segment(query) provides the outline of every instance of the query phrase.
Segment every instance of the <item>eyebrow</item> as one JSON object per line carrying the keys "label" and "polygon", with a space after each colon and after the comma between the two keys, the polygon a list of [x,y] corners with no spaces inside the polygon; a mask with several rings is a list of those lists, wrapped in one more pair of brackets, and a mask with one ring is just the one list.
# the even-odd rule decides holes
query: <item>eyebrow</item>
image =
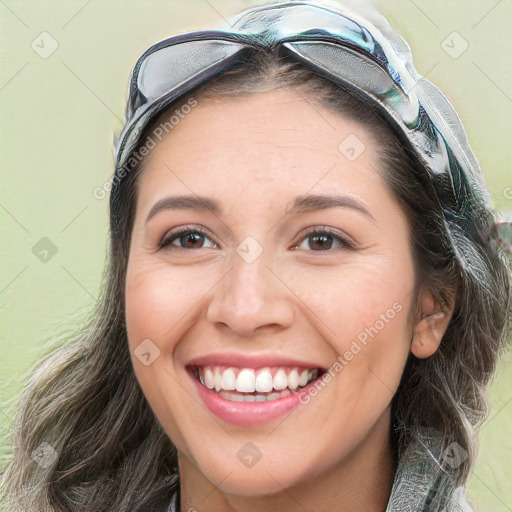
{"label": "eyebrow", "polygon": [[375,218],[361,202],[354,198],[346,195],[334,194],[329,195],[325,194],[318,194],[316,195],[303,195],[297,197],[291,209],[286,212],[286,216],[300,213],[304,213],[337,207],[343,207],[355,209],[369,217],[375,222],[376,222]]}
{"label": "eyebrow", "polygon": [[146,223],[157,213],[163,210],[186,210],[209,211],[217,215],[222,215],[222,209],[220,205],[216,200],[202,196],[187,195],[185,196],[170,196],[157,201],[152,207],[147,215],[145,223]]}
{"label": "eyebrow", "polygon": [[[352,208],[366,215],[376,222],[373,216],[363,204],[353,197],[336,194],[314,194],[312,195],[303,195],[296,198],[291,209],[286,211],[285,216],[301,213],[304,213],[337,207]],[[223,209],[218,201],[208,197],[193,195],[185,195],[183,196],[171,196],[161,199],[153,205],[148,214],[145,223],[147,223],[154,215],[163,210],[184,210],[209,211],[218,216],[222,215]]]}

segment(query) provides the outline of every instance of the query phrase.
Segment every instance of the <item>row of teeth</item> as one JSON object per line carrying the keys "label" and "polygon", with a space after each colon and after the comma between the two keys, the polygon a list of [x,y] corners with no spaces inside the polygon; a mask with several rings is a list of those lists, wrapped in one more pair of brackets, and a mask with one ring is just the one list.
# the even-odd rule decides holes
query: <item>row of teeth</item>
{"label": "row of teeth", "polygon": [[219,396],[220,396],[227,400],[241,402],[257,402],[277,400],[277,399],[282,398],[291,394],[292,392],[288,388],[284,390],[279,392],[275,392],[268,394],[251,394],[226,391],[222,390],[218,392]]}
{"label": "row of teeth", "polygon": [[[227,368],[223,370],[219,367],[207,367],[198,368],[198,377],[201,383],[208,388],[218,392],[227,391],[236,391],[242,393],[252,393],[256,392],[265,393],[289,391],[294,391],[307,385],[307,384],[318,377],[318,369],[280,368],[276,369],[264,368],[257,370],[250,368],[239,369],[233,368]],[[256,398],[258,395],[250,395]],[[265,399],[265,395],[260,395]],[[261,398],[255,401],[262,400]]]}

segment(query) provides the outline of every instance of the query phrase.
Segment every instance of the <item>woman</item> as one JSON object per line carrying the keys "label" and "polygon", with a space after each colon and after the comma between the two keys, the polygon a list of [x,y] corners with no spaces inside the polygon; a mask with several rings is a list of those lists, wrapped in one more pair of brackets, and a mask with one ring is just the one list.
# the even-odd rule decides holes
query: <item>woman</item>
{"label": "woman", "polygon": [[457,115],[442,94],[414,71],[406,45],[377,14],[364,17],[332,6],[307,2],[281,2],[250,9],[232,19],[232,30],[186,33],[155,44],[142,55],[133,71],[125,126],[116,145],[116,166],[111,195],[111,252],[103,293],[90,323],[39,367],[22,398],[14,435],[14,456],[3,477],[8,507],[24,510],[196,511],[456,511],[470,510],[463,491],[475,457],[475,430],[487,413],[484,390],[493,373],[510,322],[510,266],[491,234],[494,221],[487,191]]}

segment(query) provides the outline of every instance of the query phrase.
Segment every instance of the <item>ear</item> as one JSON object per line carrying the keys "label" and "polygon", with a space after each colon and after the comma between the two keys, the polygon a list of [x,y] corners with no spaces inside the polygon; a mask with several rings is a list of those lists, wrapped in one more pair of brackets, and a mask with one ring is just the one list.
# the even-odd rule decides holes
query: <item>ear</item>
{"label": "ear", "polygon": [[422,287],[418,297],[417,310],[411,343],[411,351],[416,357],[421,359],[429,357],[435,353],[439,346],[450,321],[453,311],[453,307],[446,309],[442,309],[440,304],[426,287]]}

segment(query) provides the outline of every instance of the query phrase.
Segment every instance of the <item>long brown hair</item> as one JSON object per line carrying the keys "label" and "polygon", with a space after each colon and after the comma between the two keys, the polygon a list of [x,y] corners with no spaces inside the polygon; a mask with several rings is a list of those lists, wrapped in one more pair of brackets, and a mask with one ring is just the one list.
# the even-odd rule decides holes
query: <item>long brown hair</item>
{"label": "long brown hair", "polygon": [[[144,166],[143,161],[133,165],[121,183],[118,209],[119,229],[111,230],[109,254],[100,298],[81,328],[39,363],[23,392],[13,427],[12,456],[3,474],[4,505],[10,510],[143,512],[165,510],[178,485],[177,451],[158,422],[144,397],[134,374],[129,354],[124,313],[124,290],[130,240],[135,211],[138,177]],[[446,472],[446,478],[457,485],[465,483],[475,460],[473,431],[486,417],[485,388],[496,368],[499,353],[510,325],[510,264],[488,237],[494,219],[492,211],[483,206],[473,208],[474,229],[466,230],[461,226],[460,238],[478,266],[478,279],[459,264],[451,251],[441,213],[422,171],[385,120],[371,107],[324,78],[273,52],[253,51],[237,67],[194,90],[168,109],[175,109],[193,96],[198,102],[208,97],[252,94],[278,87],[290,88],[300,93],[313,106],[326,106],[365,125],[378,142],[384,179],[409,218],[411,236],[410,245],[419,282],[426,283],[443,306],[453,305],[454,313],[439,348],[432,357],[422,360],[410,356],[392,404],[392,427],[398,460],[413,440],[426,430],[439,432],[441,447],[456,441],[469,455],[453,473]],[[43,442],[52,447],[55,459],[46,469],[34,462],[33,455]]]}

